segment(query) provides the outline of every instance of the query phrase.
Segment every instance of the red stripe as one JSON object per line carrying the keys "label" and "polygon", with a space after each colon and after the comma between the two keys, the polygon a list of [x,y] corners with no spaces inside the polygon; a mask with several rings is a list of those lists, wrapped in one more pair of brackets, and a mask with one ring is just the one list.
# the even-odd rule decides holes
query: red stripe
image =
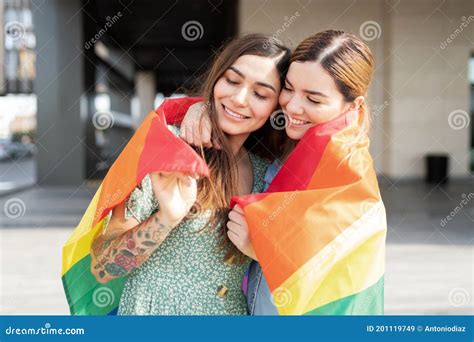
{"label": "red stripe", "polygon": [[[154,171],[173,171],[197,174],[201,176],[208,176],[209,172],[206,164],[191,147],[178,138],[166,127],[165,112],[172,118],[176,119],[185,114],[191,104],[199,102],[202,98],[183,98],[185,99],[167,100],[155,111],[149,114],[112,166],[103,182],[97,210],[94,219],[94,225],[106,216],[112,208],[124,200],[143,178],[147,174]],[[144,143],[141,142],[140,136],[144,136]],[[146,125],[151,119],[150,126]]]}
{"label": "red stripe", "polygon": [[231,201],[231,208],[237,203],[243,207],[251,203],[261,200],[273,192],[278,192],[306,190],[318,166],[322,156],[332,136],[349,125],[354,120],[357,118],[357,112],[350,111],[341,115],[331,121],[315,126],[308,131],[299,142],[271,183],[265,193],[233,197]]}
{"label": "red stripe", "polygon": [[180,172],[193,174],[197,174],[201,176],[209,176],[209,169],[203,159],[199,157],[196,153],[190,146],[179,139],[165,126],[165,119],[164,110],[160,110],[158,115],[152,121],[139,162],[137,176],[137,180],[141,181],[145,175],[153,171]]}
{"label": "red stripe", "polygon": [[333,120],[316,126],[312,128],[305,134],[273,180],[267,191],[269,193],[274,192],[306,190],[311,179],[318,166],[325,149],[330,140],[333,135],[344,128],[355,118],[357,113],[353,112],[348,112],[339,116]]}
{"label": "red stripe", "polygon": [[166,122],[169,124],[176,125],[180,124],[188,110],[190,106],[198,102],[202,102],[205,100],[201,97],[186,97],[182,98],[166,99],[155,111],[159,113],[161,110],[165,114],[166,118]]}

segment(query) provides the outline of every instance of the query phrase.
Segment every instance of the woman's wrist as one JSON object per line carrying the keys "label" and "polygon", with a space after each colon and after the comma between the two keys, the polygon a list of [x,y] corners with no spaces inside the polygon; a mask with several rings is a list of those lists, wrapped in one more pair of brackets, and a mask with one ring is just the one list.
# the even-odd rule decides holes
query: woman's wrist
{"label": "woman's wrist", "polygon": [[162,211],[159,211],[154,214],[155,221],[156,223],[158,219],[162,226],[163,227],[168,227],[171,229],[177,226],[182,221],[184,217],[179,219],[175,217],[171,217],[171,216]]}

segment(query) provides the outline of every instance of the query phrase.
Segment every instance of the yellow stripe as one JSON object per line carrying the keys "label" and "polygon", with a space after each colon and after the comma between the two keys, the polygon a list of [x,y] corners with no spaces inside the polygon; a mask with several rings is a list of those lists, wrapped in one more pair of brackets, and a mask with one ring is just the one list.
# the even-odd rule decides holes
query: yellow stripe
{"label": "yellow stripe", "polygon": [[102,184],[95,194],[80,222],[66,242],[63,249],[62,276],[77,262],[90,253],[90,247],[96,232],[102,227],[104,220],[101,220],[93,229],[91,226],[93,222],[102,187]]}
{"label": "yellow stripe", "polygon": [[335,239],[297,271],[272,293],[280,315],[300,315],[334,301],[360,292],[376,283],[384,273],[385,265],[385,250],[386,222],[385,209],[381,200],[350,227],[345,230]]}

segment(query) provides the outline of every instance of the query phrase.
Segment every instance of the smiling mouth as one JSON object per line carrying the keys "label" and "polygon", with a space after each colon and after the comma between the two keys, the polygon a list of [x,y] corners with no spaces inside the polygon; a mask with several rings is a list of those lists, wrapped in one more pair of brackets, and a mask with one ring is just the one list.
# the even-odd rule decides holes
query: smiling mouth
{"label": "smiling mouth", "polygon": [[301,126],[306,125],[311,123],[310,121],[306,121],[295,119],[291,117],[290,118],[290,126]]}
{"label": "smiling mouth", "polygon": [[224,110],[228,115],[237,119],[249,119],[249,117],[242,115],[231,110],[229,108],[222,104],[222,106]]}

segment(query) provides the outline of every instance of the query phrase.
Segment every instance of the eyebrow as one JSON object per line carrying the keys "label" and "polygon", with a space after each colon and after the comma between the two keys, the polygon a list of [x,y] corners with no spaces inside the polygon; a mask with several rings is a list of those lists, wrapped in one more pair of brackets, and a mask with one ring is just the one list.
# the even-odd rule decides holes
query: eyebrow
{"label": "eyebrow", "polygon": [[[328,96],[323,93],[319,92],[320,91],[316,91],[308,90],[304,89],[303,92],[305,92],[309,94],[314,95],[320,96],[326,98],[328,98]],[[286,78],[286,82],[293,88],[293,87],[292,83],[287,79],[289,78]]]}
{"label": "eyebrow", "polygon": [[[277,93],[275,89],[272,85],[269,84],[264,82],[258,81],[256,84],[270,89],[276,93]],[[236,68],[232,66],[228,68],[236,73],[244,79],[245,79],[245,75],[239,70]]]}

